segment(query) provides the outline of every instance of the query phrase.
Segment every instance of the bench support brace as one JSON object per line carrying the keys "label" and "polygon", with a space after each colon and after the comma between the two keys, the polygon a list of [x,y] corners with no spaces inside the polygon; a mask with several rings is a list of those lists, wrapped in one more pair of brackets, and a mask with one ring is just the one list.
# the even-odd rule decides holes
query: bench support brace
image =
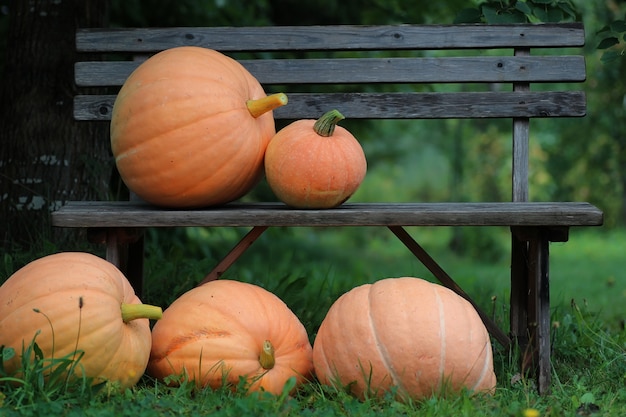
{"label": "bench support brace", "polygon": [[206,275],[202,281],[197,285],[199,286],[214,280],[219,279],[224,272],[245,252],[268,227],[266,226],[254,226],[237,244],[219,263],[210,273]]}

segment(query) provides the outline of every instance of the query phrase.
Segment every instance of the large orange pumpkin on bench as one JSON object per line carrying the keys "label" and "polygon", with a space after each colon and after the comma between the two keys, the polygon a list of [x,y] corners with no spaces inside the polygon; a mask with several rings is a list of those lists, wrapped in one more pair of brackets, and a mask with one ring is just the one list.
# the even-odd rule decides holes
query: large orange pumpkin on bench
{"label": "large orange pumpkin on bench", "polygon": [[282,94],[267,96],[258,81],[238,62],[217,51],[196,47],[177,47],[158,53],[141,64],[126,80],[119,93],[114,104],[111,123],[111,144],[117,167],[121,177],[129,189],[145,200],[156,205],[177,208],[219,205],[236,199],[247,193],[262,177],[264,154],[269,141],[275,133],[274,119],[271,110],[286,103],[286,96]]}
{"label": "large orange pumpkin on bench", "polygon": [[322,383],[346,386],[357,396],[363,398],[369,395],[379,396],[392,389],[397,389],[398,398],[419,400],[434,395],[455,393],[465,388],[475,391],[492,392],[496,384],[489,336],[478,314],[469,302],[445,287],[418,278],[404,277],[385,279],[355,288],[341,296],[331,307],[320,327],[314,343],[313,354],[316,375]]}

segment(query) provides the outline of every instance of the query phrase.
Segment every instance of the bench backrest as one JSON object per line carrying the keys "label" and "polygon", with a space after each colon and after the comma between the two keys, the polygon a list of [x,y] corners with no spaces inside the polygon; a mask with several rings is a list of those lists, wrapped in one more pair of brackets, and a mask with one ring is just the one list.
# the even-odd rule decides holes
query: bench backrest
{"label": "bench backrest", "polygon": [[[109,60],[76,62],[75,83],[86,92],[75,97],[75,118],[79,120],[110,120],[115,95],[89,94],[90,87],[119,88],[144,57],[165,49],[186,45],[207,47],[235,56],[270,91],[284,90],[289,96],[289,104],[274,111],[276,119],[317,118],[330,108],[337,108],[349,119],[512,118],[512,201],[528,201],[529,122],[531,118],[585,116],[586,100],[584,92],[563,88],[556,91],[531,91],[531,83],[560,83],[583,82],[586,77],[584,56],[567,54],[568,48],[584,46],[584,29],[580,23],[566,24],[507,25],[415,25],[367,26],[247,27],[120,29],[84,29],[78,31],[76,40],[78,52],[108,54]],[[392,84],[403,87],[376,92],[363,85]],[[340,92],[327,93],[329,84],[342,84]],[[551,48],[542,55],[530,54],[531,49]],[[449,50],[459,50],[453,55]],[[423,88],[426,83],[433,88]]]}

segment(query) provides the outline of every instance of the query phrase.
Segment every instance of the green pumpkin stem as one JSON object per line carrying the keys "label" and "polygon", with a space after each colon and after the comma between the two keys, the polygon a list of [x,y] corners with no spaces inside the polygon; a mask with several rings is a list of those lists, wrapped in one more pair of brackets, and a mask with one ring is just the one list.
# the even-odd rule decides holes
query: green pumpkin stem
{"label": "green pumpkin stem", "polygon": [[157,320],[162,318],[162,311],[161,307],[145,304],[130,304],[123,303],[121,306],[122,320],[126,323],[136,319],[145,318],[150,319]]}
{"label": "green pumpkin stem", "polygon": [[266,340],[263,345],[259,358],[259,362],[263,369],[272,369],[275,364],[275,355],[274,348],[270,341]]}
{"label": "green pumpkin stem", "polygon": [[333,135],[336,126],[338,122],[346,118],[337,110],[335,109],[327,112],[318,119],[315,123],[313,128],[318,135],[325,137],[329,137]]}
{"label": "green pumpkin stem", "polygon": [[282,93],[277,93],[259,99],[249,100],[245,103],[251,115],[255,118],[257,118],[262,115],[277,108],[287,104],[288,100],[286,94]]}

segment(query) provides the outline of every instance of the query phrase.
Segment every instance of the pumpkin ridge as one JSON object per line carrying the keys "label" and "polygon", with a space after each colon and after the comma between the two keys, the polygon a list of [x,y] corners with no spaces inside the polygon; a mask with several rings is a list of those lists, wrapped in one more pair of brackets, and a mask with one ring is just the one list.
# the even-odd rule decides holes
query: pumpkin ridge
{"label": "pumpkin ridge", "polygon": [[404,391],[403,383],[401,383],[388,356],[388,351],[384,347],[379,338],[377,329],[373,319],[372,314],[373,309],[372,306],[373,291],[374,286],[371,286],[368,295],[368,317],[369,323],[372,333],[374,337],[374,341],[376,349],[385,367],[391,378],[393,385],[397,387],[402,391]]}
{"label": "pumpkin ridge", "polygon": [[[229,162],[229,158],[218,158],[211,162],[213,168],[210,176],[208,176],[197,182],[190,182],[186,188],[180,188],[169,194],[163,193],[163,197],[174,198],[191,194],[200,194],[195,190],[202,190],[204,185],[215,181],[215,177],[218,177],[223,170],[232,168]],[[237,174],[241,174],[235,178],[231,175],[228,177],[233,181],[242,185],[236,188],[228,186],[228,191],[224,190],[224,194],[230,195],[234,199],[239,197],[245,193],[247,189],[245,186],[249,181],[241,181],[240,178],[244,178],[251,181],[255,177],[260,178],[262,171],[257,172],[246,169],[241,169]],[[148,140],[141,143],[119,155],[116,159],[116,162],[123,160],[132,153],[141,152],[142,147],[149,147],[152,141],[158,139],[171,133],[172,132],[163,132],[162,134],[154,136]],[[150,181],[158,181],[159,176],[167,176],[170,172],[162,171],[151,176]],[[258,160],[263,160],[261,149],[255,149],[256,152],[248,151],[248,155],[256,154]],[[207,118],[195,120],[192,124],[205,122]],[[187,160],[190,165],[199,165],[201,162],[195,162]],[[254,167],[250,165],[242,168],[251,168]],[[196,159],[202,157],[202,155],[196,155]],[[231,110],[220,114],[225,114],[234,110]],[[140,182],[145,181],[141,177]],[[214,162],[222,162],[217,164]]]}
{"label": "pumpkin ridge", "polygon": [[[245,292],[246,296],[244,297],[242,293],[238,294],[243,298],[247,300],[248,307],[253,303],[249,301],[252,298],[257,306],[265,307],[265,305],[257,291],[258,291],[256,287],[252,287],[239,281],[234,280],[230,281],[224,280],[219,280],[214,283],[221,282],[229,282],[236,283],[234,285],[239,286],[238,291]],[[245,318],[239,315],[235,314],[230,317],[231,321],[236,323],[241,329],[249,331],[249,325],[245,322]],[[268,315],[266,311],[261,315],[257,310],[257,316],[267,319],[272,316]],[[247,337],[252,337],[252,335],[248,335]]]}
{"label": "pumpkin ridge", "polygon": [[[488,354],[487,360],[483,360],[483,366],[479,377],[475,383],[470,389],[474,391],[478,389],[487,375],[488,375],[491,364],[490,356]],[[481,354],[477,357],[472,368],[468,372],[465,380],[468,378],[475,365],[478,361],[481,358],[488,352],[487,347],[490,342],[488,340],[481,351]]]}
{"label": "pumpkin ridge", "polygon": [[[324,344],[321,339],[317,342],[319,347],[315,348],[320,352],[316,356],[318,360],[315,366],[317,368],[319,365],[320,358],[323,362],[323,369],[324,367],[323,373],[324,377],[328,380],[325,382],[333,382],[329,376],[330,375],[336,375],[337,379],[339,379],[339,377],[336,370],[333,372],[330,366],[329,362],[327,358]],[[318,369],[317,373],[320,373]]]}
{"label": "pumpkin ridge", "polygon": [[[266,333],[264,334],[258,334],[263,341],[268,340],[272,343],[275,349],[275,356],[277,357],[285,355],[285,340],[284,342],[285,335],[283,334],[285,329],[282,329],[278,332],[272,332],[272,326],[267,326],[267,328],[262,330]],[[265,322],[272,319],[273,316],[272,311],[268,310],[267,304],[263,301],[263,297],[259,291],[250,291],[254,297],[255,303],[260,307],[257,311],[258,316],[266,318]],[[285,310],[286,304],[271,292],[269,293],[278,299],[279,303],[281,310]],[[292,330],[291,325],[287,329],[291,335]],[[271,333],[276,333],[282,337],[277,339],[275,334]],[[251,290],[257,288],[250,287]],[[258,348],[261,350],[262,346]],[[289,350],[291,353],[292,349]]]}
{"label": "pumpkin ridge", "polygon": [[438,309],[439,317],[440,340],[441,344],[440,351],[439,378],[439,388],[441,388],[444,382],[444,378],[446,357],[446,325],[445,310],[440,296],[438,290],[438,288],[433,286],[432,288]]}
{"label": "pumpkin ridge", "polygon": [[[197,117],[185,120],[183,124],[179,118],[172,126],[160,126],[156,134],[153,134],[149,137],[144,137],[141,142],[134,142],[132,147],[126,147],[120,156],[118,148],[120,140],[118,138],[121,136],[119,132],[124,132],[138,130],[143,122],[141,119],[150,119],[161,114],[148,106],[142,106],[139,108],[132,108],[132,114],[125,115],[131,110],[126,109],[123,104],[119,104],[118,108],[114,108],[111,125],[111,144],[113,149],[116,154],[116,160],[130,150],[141,146],[145,144],[150,144],[161,139],[166,134],[172,131],[191,126],[196,123],[205,119],[203,114],[197,112]],[[189,101],[189,97],[177,97],[176,99],[170,98],[166,105],[172,107],[179,102]],[[131,92],[131,97],[140,94],[137,92]],[[122,118],[122,122],[118,122],[117,118]]]}
{"label": "pumpkin ridge", "polygon": [[[192,184],[186,189],[181,189],[176,195],[183,195],[197,188],[202,188],[203,184],[214,181],[213,177],[217,176],[222,171],[231,167],[227,160],[222,160],[220,165],[214,170],[211,177],[208,177],[198,183]],[[260,177],[262,172],[260,173],[253,171],[246,170],[245,175],[242,175],[244,170],[243,169],[238,172],[239,176],[236,178],[230,175],[231,181],[240,182],[244,185],[247,181],[242,182],[237,180],[242,177],[249,179],[253,177]],[[228,194],[239,197],[245,193],[248,188],[241,186],[237,188],[233,188],[229,186],[228,188],[230,191]],[[259,159],[264,159],[261,155]],[[245,168],[252,168],[249,166]],[[259,151],[258,153],[263,153]]]}
{"label": "pumpkin ridge", "polygon": [[[179,130],[191,127],[198,124],[205,122],[215,116],[224,116],[231,112],[237,112],[242,110],[240,109],[230,109],[214,113],[208,117],[205,115],[199,114],[197,118],[191,119],[186,121],[173,127],[169,127],[168,130],[164,130],[147,138],[131,147],[129,147],[115,158],[116,162],[125,158],[130,151],[138,152],[143,146],[152,146],[153,143],[161,140],[165,136],[170,135],[173,130]],[[184,101],[189,99],[181,98],[180,101]]]}
{"label": "pumpkin ridge", "polygon": [[[78,299],[71,296],[71,294],[77,291],[78,287],[72,287],[68,288],[59,288],[54,291],[59,300],[68,297],[65,303],[76,302],[76,317],[65,315],[58,317],[51,317],[51,324],[46,320],[42,321],[41,327],[33,331],[50,331],[56,333],[65,334],[82,319],[78,317],[82,314],[78,306]],[[41,293],[33,297],[29,298],[28,302],[12,308],[14,309],[0,321],[0,328],[3,327],[2,323],[5,319],[9,319],[13,315],[20,317],[26,313],[39,314],[47,315],[50,305],[45,302],[41,305],[46,307],[33,307],[34,301],[41,299],[49,298],[49,293]],[[79,337],[78,343],[82,337],[88,339],[92,338],[91,333],[99,334],[103,331],[101,326],[94,328],[89,327],[76,332]],[[113,303],[118,302],[117,298],[111,296]],[[102,324],[115,324],[111,322],[105,322]],[[82,318],[84,324],[85,317]],[[36,308],[37,312],[33,311]]]}

